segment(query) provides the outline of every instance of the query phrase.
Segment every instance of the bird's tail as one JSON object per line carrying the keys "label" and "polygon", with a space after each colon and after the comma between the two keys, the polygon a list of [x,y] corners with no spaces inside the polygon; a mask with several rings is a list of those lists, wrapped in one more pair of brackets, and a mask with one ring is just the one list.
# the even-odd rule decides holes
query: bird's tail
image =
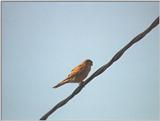
{"label": "bird's tail", "polygon": [[57,88],[67,83],[68,83],[68,79],[66,79],[62,81],[53,87],[53,88]]}

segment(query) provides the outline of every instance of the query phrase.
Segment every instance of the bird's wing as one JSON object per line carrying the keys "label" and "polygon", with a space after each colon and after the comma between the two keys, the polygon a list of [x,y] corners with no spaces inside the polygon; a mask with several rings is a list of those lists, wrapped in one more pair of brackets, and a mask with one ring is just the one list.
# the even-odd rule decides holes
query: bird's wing
{"label": "bird's wing", "polygon": [[69,74],[67,78],[70,78],[76,75],[81,73],[85,68],[85,65],[83,64],[79,64],[79,65],[72,69],[71,73]]}

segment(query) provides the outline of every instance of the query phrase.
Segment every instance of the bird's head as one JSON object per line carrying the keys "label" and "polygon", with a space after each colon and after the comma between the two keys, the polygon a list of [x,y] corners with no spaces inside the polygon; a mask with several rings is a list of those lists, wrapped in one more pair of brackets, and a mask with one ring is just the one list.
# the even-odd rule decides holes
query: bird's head
{"label": "bird's head", "polygon": [[86,59],[88,60],[85,60],[85,64],[86,63],[92,66],[93,64],[93,63],[90,59]]}

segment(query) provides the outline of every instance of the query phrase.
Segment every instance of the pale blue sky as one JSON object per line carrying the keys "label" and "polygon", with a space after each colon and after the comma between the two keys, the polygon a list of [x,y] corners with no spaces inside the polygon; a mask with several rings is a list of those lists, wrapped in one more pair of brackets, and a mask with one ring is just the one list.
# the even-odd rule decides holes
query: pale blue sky
{"label": "pale blue sky", "polygon": [[[77,84],[68,84],[56,89],[51,87],[64,79],[71,69],[82,61],[89,58],[93,61],[92,73],[102,65],[109,61],[114,54],[134,37],[148,27],[158,15],[158,2],[99,2],[42,2],[3,2],[2,25],[3,25],[2,38],[2,87],[2,107],[3,119],[7,120],[11,119],[15,120],[38,119],[49,110],[57,103],[69,95],[77,86]],[[132,47],[116,62],[106,71],[96,78],[83,89],[80,93],[64,106],[48,118],[48,120],[69,119],[125,119],[158,119],[158,40],[158,28],[156,28],[140,41]]]}

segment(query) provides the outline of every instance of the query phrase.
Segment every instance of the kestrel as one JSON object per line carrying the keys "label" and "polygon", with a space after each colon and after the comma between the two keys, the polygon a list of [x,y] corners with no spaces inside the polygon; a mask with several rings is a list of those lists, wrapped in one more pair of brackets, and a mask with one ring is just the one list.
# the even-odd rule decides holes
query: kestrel
{"label": "kestrel", "polygon": [[56,88],[61,86],[67,83],[79,83],[79,84],[86,78],[89,73],[91,69],[91,67],[93,64],[94,63],[90,60],[88,59],[84,61],[74,68],[72,70],[70,73],[71,74],[68,74],[67,78],[66,78],[59,83],[55,86],[52,88]]}

